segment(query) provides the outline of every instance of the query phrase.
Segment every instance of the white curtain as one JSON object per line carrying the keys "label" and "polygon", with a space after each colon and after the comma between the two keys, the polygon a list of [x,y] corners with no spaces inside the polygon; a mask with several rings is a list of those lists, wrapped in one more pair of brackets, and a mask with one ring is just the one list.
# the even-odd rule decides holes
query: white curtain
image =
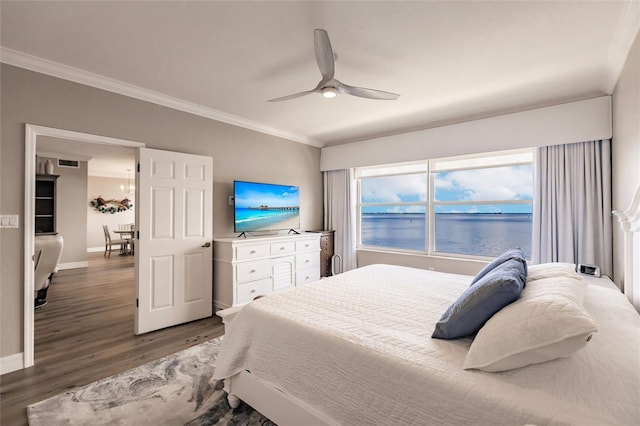
{"label": "white curtain", "polygon": [[324,184],[324,230],[334,230],[334,253],[342,258],[342,272],[357,268],[356,251],[356,226],[355,217],[356,213],[355,202],[356,193],[355,178],[352,169],[325,171],[323,176]]}
{"label": "white curtain", "polygon": [[537,148],[535,173],[536,179],[533,206],[533,247],[532,263],[559,262],[579,263],[599,266],[603,274],[612,276],[612,229],[611,206],[611,145],[609,139]]}

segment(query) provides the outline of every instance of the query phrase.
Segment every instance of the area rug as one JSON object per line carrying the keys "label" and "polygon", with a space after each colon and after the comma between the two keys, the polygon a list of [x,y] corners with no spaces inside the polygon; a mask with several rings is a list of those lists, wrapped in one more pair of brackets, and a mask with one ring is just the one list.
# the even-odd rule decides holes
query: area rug
{"label": "area rug", "polygon": [[98,381],[29,406],[27,412],[30,426],[93,425],[185,425],[193,426],[210,425],[275,425],[243,402],[235,410],[229,407],[221,381],[211,379],[221,339],[217,338],[116,375]]}

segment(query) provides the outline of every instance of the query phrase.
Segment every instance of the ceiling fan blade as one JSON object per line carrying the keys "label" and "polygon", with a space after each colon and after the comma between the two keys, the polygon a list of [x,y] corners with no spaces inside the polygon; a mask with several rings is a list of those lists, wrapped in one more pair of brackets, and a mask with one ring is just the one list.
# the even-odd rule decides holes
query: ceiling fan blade
{"label": "ceiling fan blade", "polygon": [[268,100],[268,102],[276,102],[283,101],[300,97],[314,93],[322,93],[325,98],[333,98],[337,93],[347,94],[364,98],[382,100],[396,100],[400,95],[395,93],[372,89],[352,86],[342,83],[334,78],[335,68],[335,58],[327,32],[323,29],[315,29],[314,34],[314,45],[316,60],[322,76],[321,80],[314,89]]}
{"label": "ceiling fan blade", "polygon": [[314,93],[316,92],[315,88],[314,90],[306,91],[293,94],[282,97],[277,98],[268,100],[268,102],[276,102],[283,101],[300,97],[310,94]]}
{"label": "ceiling fan blade", "polygon": [[336,80],[337,85],[337,90],[341,93],[347,94],[351,95],[370,99],[385,100],[393,100],[397,99],[400,95],[395,93],[372,89],[352,86],[342,83]]}
{"label": "ceiling fan blade", "polygon": [[314,40],[315,54],[319,69],[323,77],[323,81],[331,80],[334,76],[335,70],[335,63],[334,56],[328,35],[326,31],[322,29],[315,29],[314,34]]}

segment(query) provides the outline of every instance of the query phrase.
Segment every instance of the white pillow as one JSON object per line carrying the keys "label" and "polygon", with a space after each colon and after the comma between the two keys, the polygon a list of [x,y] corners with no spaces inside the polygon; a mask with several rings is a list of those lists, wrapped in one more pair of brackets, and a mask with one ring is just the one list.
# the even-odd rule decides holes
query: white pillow
{"label": "white pillow", "polygon": [[559,277],[566,277],[581,280],[582,278],[575,270],[575,265],[570,263],[554,262],[552,263],[547,263],[532,265],[528,265],[527,282],[541,279]]}
{"label": "white pillow", "polygon": [[527,283],[518,300],[500,310],[489,319],[477,334],[472,343],[463,365],[463,369],[478,369],[491,372],[504,371],[568,356],[583,347],[597,330],[596,324],[582,306],[585,288],[584,283],[571,278],[562,277],[535,280]]}

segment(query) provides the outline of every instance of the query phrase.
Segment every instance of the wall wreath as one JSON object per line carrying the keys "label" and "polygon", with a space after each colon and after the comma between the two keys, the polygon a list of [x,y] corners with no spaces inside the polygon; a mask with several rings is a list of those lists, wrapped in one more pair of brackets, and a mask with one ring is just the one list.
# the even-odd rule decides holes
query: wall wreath
{"label": "wall wreath", "polygon": [[127,198],[120,200],[113,199],[109,200],[106,200],[99,196],[98,197],[90,201],[90,205],[94,208],[101,213],[108,213],[112,214],[128,210],[133,207],[132,201]]}

